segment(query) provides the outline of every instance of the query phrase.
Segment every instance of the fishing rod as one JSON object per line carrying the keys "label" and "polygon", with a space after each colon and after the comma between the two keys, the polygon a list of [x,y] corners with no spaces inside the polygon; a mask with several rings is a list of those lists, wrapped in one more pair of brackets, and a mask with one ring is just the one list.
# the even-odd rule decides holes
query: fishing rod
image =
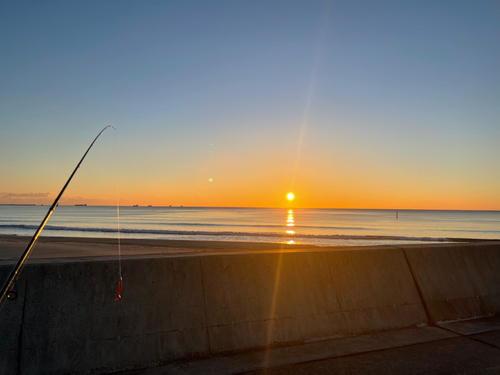
{"label": "fishing rod", "polygon": [[57,197],[40,225],[16,265],[2,289],[0,296],[0,305],[1,307],[6,296],[14,299],[14,296],[9,296],[11,286],[14,285],[26,260],[27,260],[34,245],[37,240],[39,235],[56,207],[60,199],[70,182],[82,163],[88,153],[98,138],[106,129],[110,127],[116,130],[115,126],[109,125],[102,129],[101,131],[94,140],[89,147],[76,167]]}

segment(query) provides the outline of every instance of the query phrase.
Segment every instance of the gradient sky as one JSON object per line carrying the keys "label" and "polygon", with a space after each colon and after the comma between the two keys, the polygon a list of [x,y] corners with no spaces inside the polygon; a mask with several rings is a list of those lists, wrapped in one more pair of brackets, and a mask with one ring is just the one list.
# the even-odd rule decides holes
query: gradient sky
{"label": "gradient sky", "polygon": [[491,1],[122,1],[2,1],[0,10],[0,203],[51,203],[94,137],[108,124],[118,128],[104,131],[66,192],[62,203],[210,206],[286,206],[286,192],[295,192],[295,207],[471,209],[500,210],[500,1]]}

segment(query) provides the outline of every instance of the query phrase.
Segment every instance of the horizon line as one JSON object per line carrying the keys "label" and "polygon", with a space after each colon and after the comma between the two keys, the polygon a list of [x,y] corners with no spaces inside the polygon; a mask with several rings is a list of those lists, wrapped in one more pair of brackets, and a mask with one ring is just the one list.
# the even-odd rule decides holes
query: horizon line
{"label": "horizon line", "polygon": [[[119,207],[142,208],[222,208],[220,209],[229,208],[234,208],[265,209],[263,208],[272,209],[298,209],[303,210],[308,209],[315,210],[374,210],[397,211],[476,211],[495,212],[499,212],[500,209],[447,209],[425,208],[346,208],[324,207],[298,207],[256,206],[196,206],[170,205],[166,206],[158,205],[118,205]],[[117,205],[98,205],[87,204],[83,205],[75,204],[58,204],[58,206],[75,207],[117,207]],[[0,203],[0,206],[31,206],[29,207],[38,206],[51,206],[51,204],[41,204],[19,203]]]}

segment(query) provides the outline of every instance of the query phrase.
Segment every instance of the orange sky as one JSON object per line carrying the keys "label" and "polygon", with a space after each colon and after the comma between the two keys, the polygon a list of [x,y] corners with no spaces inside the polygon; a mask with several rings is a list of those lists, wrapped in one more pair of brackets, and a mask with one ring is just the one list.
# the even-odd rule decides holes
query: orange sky
{"label": "orange sky", "polygon": [[[285,207],[290,206],[285,194],[291,191],[296,195],[292,207],[331,208],[459,209],[500,210],[500,196],[497,189],[498,182],[495,176],[482,179],[480,184],[468,177],[481,171],[472,170],[457,172],[452,169],[447,174],[439,170],[432,173],[418,173],[395,163],[383,166],[378,165],[379,161],[366,161],[361,158],[345,156],[333,152],[331,159],[321,158],[322,150],[303,153],[296,172],[295,182],[292,186],[294,152],[292,148],[273,151],[264,151],[256,155],[233,151],[229,152],[208,153],[192,164],[167,163],[160,168],[157,162],[149,166],[130,163],[112,155],[120,147],[120,143],[112,143],[113,136],[111,132],[98,141],[67,190],[61,204],[115,205],[119,201],[121,205],[200,206]],[[54,168],[49,161],[41,172],[36,168],[17,174],[18,196],[0,195],[1,203],[21,203],[50,204],[76,164],[77,151],[71,152],[73,160],[52,161],[60,166]],[[51,194],[47,196],[32,196],[39,192]],[[34,191],[26,191],[25,186],[37,187]]]}

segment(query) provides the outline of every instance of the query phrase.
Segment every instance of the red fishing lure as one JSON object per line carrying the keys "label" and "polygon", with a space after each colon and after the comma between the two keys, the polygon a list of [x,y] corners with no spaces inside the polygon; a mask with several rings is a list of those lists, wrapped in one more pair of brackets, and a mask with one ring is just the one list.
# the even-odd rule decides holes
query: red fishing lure
{"label": "red fishing lure", "polygon": [[118,286],[118,297],[114,299],[117,300],[121,299],[121,292],[123,284],[122,279],[120,278]]}

